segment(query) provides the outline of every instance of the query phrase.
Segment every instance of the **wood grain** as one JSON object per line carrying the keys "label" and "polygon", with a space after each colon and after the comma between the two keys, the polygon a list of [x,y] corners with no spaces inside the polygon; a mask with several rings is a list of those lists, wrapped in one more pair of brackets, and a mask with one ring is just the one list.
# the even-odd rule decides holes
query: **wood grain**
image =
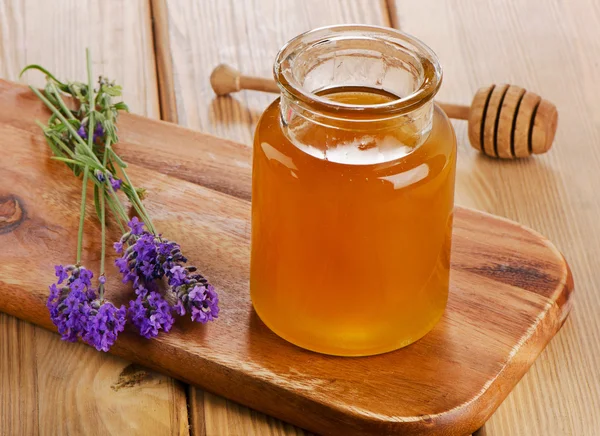
{"label": "wood grain", "polygon": [[[280,0],[182,0],[168,2],[154,0],[152,5],[166,3],[167,9],[155,8],[156,23],[167,23],[169,31],[157,39],[157,58],[161,90],[167,95],[163,100],[163,113],[169,114],[167,120],[177,120],[184,126],[250,145],[256,123],[262,112],[275,97],[257,92],[245,92],[232,97],[215,97],[208,80],[213,68],[221,62],[244,68],[245,73],[265,77],[272,77],[272,66],[277,52],[285,42],[300,33],[320,26],[343,23],[359,23],[389,25],[385,0],[312,0],[306,1]],[[223,144],[213,140],[206,150],[194,150],[195,157],[207,156],[211,148],[217,147],[223,152]],[[245,428],[236,427],[239,435],[254,431],[255,419],[243,419]],[[282,423],[271,426],[273,434],[295,434],[295,431],[288,432]],[[249,183],[247,168],[241,166],[235,174],[240,176],[242,181]],[[197,183],[202,172],[193,171],[183,177]],[[160,75],[160,64],[169,66],[168,75]],[[202,415],[203,411],[191,407],[190,412],[193,422],[195,413]],[[207,410],[215,397],[207,396],[204,403]],[[226,402],[229,410],[242,410],[230,402]],[[227,192],[241,195],[233,185]],[[243,416],[255,417],[253,413],[245,411]],[[160,162],[155,162],[152,168],[161,168]],[[192,426],[192,432],[203,434]],[[169,146],[177,146],[177,141],[172,141]],[[266,428],[261,427],[264,434],[268,434]],[[232,151],[239,152],[234,145]]]}
{"label": "wood grain", "polygon": [[[560,253],[543,237],[515,223],[467,209],[456,208],[451,289],[447,312],[436,328],[416,344],[393,353],[365,358],[338,358],[311,353],[283,341],[262,324],[251,308],[248,292],[249,230],[249,201],[223,193],[230,187],[216,190],[163,174],[149,175],[147,169],[135,161],[129,166],[132,177],[149,190],[146,204],[159,230],[182,243],[186,253],[214,283],[222,298],[221,320],[204,326],[182,321],[167,335],[148,341],[131,332],[124,332],[112,350],[115,354],[166,372],[266,413],[324,434],[464,434],[475,430],[489,417],[563,323],[570,307],[571,275]],[[20,180],[0,195],[17,199],[28,218],[0,237],[9,250],[0,254],[0,309],[52,329],[44,304],[55,258],[74,249],[75,241],[67,237],[77,225],[78,218],[67,212],[79,202],[79,188],[61,163],[48,160],[49,151],[41,135],[12,124],[12,117],[0,118],[0,133],[7,158],[0,162],[0,176],[5,180]],[[175,133],[192,144],[203,143],[205,135],[136,116],[123,116],[121,124],[123,133],[138,129],[137,136],[157,137],[165,142]],[[42,105],[32,99],[26,89],[2,84],[0,107],[12,107],[24,120],[38,115]],[[84,263],[94,269],[98,261],[98,227],[90,204],[84,248]],[[131,293],[113,274],[108,281],[108,295],[118,303],[125,301]],[[210,175],[224,172],[229,165],[227,155],[219,157],[218,148],[206,170]],[[25,260],[38,274],[24,281],[18,274]],[[133,146],[125,136],[119,148]],[[183,166],[197,167],[197,161],[189,159]],[[117,238],[117,229],[111,228],[111,238]],[[250,190],[240,185],[236,191]]]}
{"label": "wood grain", "polygon": [[8,315],[0,313],[0,368],[0,395],[1,401],[0,414],[0,435],[22,434],[24,435],[37,434],[39,426],[39,409],[37,379],[37,362],[35,350],[36,333],[48,337],[56,337],[42,329]]}
{"label": "wood grain", "polygon": [[511,218],[542,232],[555,242],[571,263],[578,290],[574,311],[565,327],[486,425],[488,435],[554,435],[597,435],[600,428],[600,336],[600,273],[597,266],[600,256],[600,204],[596,190],[600,184],[600,105],[597,98],[600,89],[595,72],[600,51],[597,32],[600,25],[600,9],[597,2],[590,0],[537,2],[532,0],[519,2],[477,1],[426,1],[416,2],[396,1],[397,18],[402,29],[422,39],[438,53],[444,70],[444,84],[439,94],[440,99],[467,104],[475,90],[491,83],[510,83],[520,85],[550,100],[558,107],[561,119],[554,146],[547,154],[518,162],[500,162],[483,157],[469,147],[463,122],[454,123],[460,144],[457,178],[457,202]]}
{"label": "wood grain", "polygon": [[[63,343],[58,336],[0,313],[0,435],[61,434],[188,434],[185,389],[180,382],[142,368],[132,367],[128,361],[94,352],[87,347]],[[62,78],[85,80],[85,47],[90,46],[93,52],[94,70],[99,74],[104,73],[124,86],[126,100],[134,112],[154,117],[159,116],[155,66],[152,44],[149,4],[143,0],[128,1],[66,0],[43,2],[28,0],[6,0],[0,2],[0,77],[17,80],[20,70],[29,63],[40,63]],[[11,219],[0,220],[0,233],[18,220],[19,213],[13,198],[0,202],[0,215]],[[43,85],[42,74],[28,73],[25,79],[32,84]],[[67,261],[64,256],[55,262]],[[2,178],[2,190],[6,185]]]}
{"label": "wood grain", "polygon": [[166,0],[150,0],[153,25],[154,48],[156,61],[161,114],[161,119],[171,122],[178,123],[178,118],[174,89],[173,65],[170,53],[171,48],[169,31],[167,5]]}
{"label": "wood grain", "polygon": [[220,63],[226,63],[236,67],[243,67],[245,73],[262,77],[272,77],[272,66],[277,52],[283,44],[296,35],[316,27],[349,22],[384,25],[388,24],[384,0],[336,0],[330,1],[312,0],[304,1],[284,0],[212,0],[206,1],[183,0],[167,3],[171,63],[173,69],[176,110],[181,125],[246,144],[251,144],[254,127],[263,110],[275,97],[258,93],[244,93],[237,96],[215,98],[209,82],[209,77],[213,68]]}
{"label": "wood grain", "polygon": [[195,412],[190,414],[192,431],[194,435],[236,435],[259,436],[282,435],[308,436],[312,434],[284,422],[276,418],[271,417],[221,397],[190,386],[190,409]]}
{"label": "wood grain", "polygon": [[[113,0],[109,1],[91,0],[62,0],[50,3],[33,0],[4,0],[0,5],[0,20],[2,36],[0,40],[0,77],[17,81],[20,70],[29,63],[41,64],[61,78],[86,81],[85,48],[90,47],[93,57],[93,68],[97,75],[104,74],[118,81],[124,88],[124,100],[128,102],[132,112],[152,117],[160,117],[149,3],[144,0]],[[43,85],[44,79],[42,74],[28,73],[23,81],[39,86]]]}

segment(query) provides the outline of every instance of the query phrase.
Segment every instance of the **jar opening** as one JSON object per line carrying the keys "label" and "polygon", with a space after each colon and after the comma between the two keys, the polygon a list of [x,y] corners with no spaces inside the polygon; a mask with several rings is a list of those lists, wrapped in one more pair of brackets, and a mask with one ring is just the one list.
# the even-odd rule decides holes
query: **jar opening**
{"label": "jar opening", "polygon": [[[359,113],[361,118],[380,118],[405,114],[419,108],[431,100],[441,85],[442,74],[438,59],[431,49],[417,39],[394,29],[364,25],[340,25],[320,28],[302,34],[288,42],[278,53],[274,66],[274,75],[284,96],[308,110],[337,118],[354,117]],[[329,99],[326,94],[331,88],[362,87],[383,91],[398,97],[378,104],[351,104]]]}

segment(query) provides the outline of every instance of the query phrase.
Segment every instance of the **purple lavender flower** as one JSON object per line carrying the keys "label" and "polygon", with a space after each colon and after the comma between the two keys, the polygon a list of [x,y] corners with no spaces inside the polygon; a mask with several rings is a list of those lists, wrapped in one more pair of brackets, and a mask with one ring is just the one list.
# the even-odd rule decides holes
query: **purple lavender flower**
{"label": "purple lavender flower", "polygon": [[[104,136],[104,130],[101,124],[102,123],[97,123],[93,133],[93,141],[97,140],[96,139]],[[88,137],[88,133],[85,127],[82,123],[77,131],[78,135],[83,139],[87,139]]]}
{"label": "purple lavender flower", "polygon": [[82,292],[85,290],[86,286],[84,282],[79,278],[72,280],[69,285],[71,291]]}
{"label": "purple lavender flower", "polygon": [[[69,267],[65,268],[60,265],[55,267],[58,278],[58,283],[50,286],[50,293],[47,303],[51,319],[56,326],[63,340],[74,342],[78,336],[85,332],[88,317],[91,309],[90,302],[96,298],[94,289],[90,288],[92,273],[83,267],[75,268]],[[56,285],[62,283],[66,278],[66,284],[60,288]],[[66,271],[70,272],[69,277],[63,277]]]}
{"label": "purple lavender flower", "polygon": [[138,297],[131,302],[128,310],[129,318],[133,325],[138,329],[141,336],[148,338],[156,337],[161,329],[168,333],[174,323],[174,319],[172,313],[172,309],[168,302],[157,292],[153,291],[148,292],[143,288],[137,288]]}
{"label": "purple lavender flower", "polygon": [[[126,309],[123,305],[119,310],[111,303],[97,299],[96,291],[91,287],[92,272],[84,267],[64,266],[59,265],[55,267],[58,283],[50,286],[50,293],[47,303],[51,318],[64,340],[75,342],[79,336],[86,342],[99,350],[106,351],[113,345],[117,338],[119,332],[123,331],[126,320]],[[103,274],[99,279],[100,287],[103,288],[106,280]],[[65,286],[58,287],[65,279]]]}
{"label": "purple lavender flower", "polygon": [[84,285],[88,287],[91,286],[91,280],[93,277],[93,273],[89,270],[85,268],[81,267],[79,273],[79,279]]}
{"label": "purple lavender flower", "polygon": [[177,265],[169,270],[170,274],[169,281],[169,285],[175,288],[184,284],[187,282],[188,271],[180,265]]}
{"label": "purple lavender flower", "polygon": [[198,322],[205,323],[218,317],[220,310],[218,296],[212,285],[205,287],[195,286],[189,294],[189,301],[188,303],[191,307],[192,320]]}
{"label": "purple lavender flower", "polygon": [[104,130],[101,123],[97,123],[94,132],[94,139],[96,138],[100,138],[104,136]]}
{"label": "purple lavender flower", "polygon": [[103,182],[105,181],[105,177],[104,173],[99,170],[95,170],[94,173],[94,174],[96,178],[99,182]]}
{"label": "purple lavender flower", "polygon": [[114,191],[116,191],[120,189],[122,184],[122,180],[117,178],[114,178],[109,172],[108,178],[109,176],[109,180]]}
{"label": "purple lavender flower", "polygon": [[80,137],[84,139],[87,139],[88,136],[84,126],[82,123],[77,131],[77,132]]}
{"label": "purple lavender flower", "polygon": [[142,234],[144,223],[140,222],[138,218],[134,216],[129,222],[128,225],[129,226],[131,230],[131,234],[136,235],[138,235]]}
{"label": "purple lavender flower", "polygon": [[[128,224],[131,230],[122,237],[115,247],[123,256],[114,262],[123,275],[123,282],[132,281],[135,287],[141,285],[146,286],[154,280],[163,278],[166,274],[170,282],[172,274],[177,273],[176,283],[180,286],[185,280],[186,271],[181,265],[188,261],[182,254],[178,244],[154,235],[144,230],[143,225],[135,216]],[[128,248],[123,251],[123,244],[129,244]],[[181,266],[181,270],[174,267]]]}
{"label": "purple lavender flower", "polygon": [[58,284],[62,284],[64,280],[66,280],[68,276],[68,272],[66,268],[62,265],[56,265],[55,268],[55,274],[58,279],[57,285]]}
{"label": "purple lavender flower", "polygon": [[123,251],[123,243],[120,241],[113,243],[114,251],[115,249],[116,253],[121,254]]}
{"label": "purple lavender flower", "polygon": [[84,333],[81,338],[90,345],[95,347],[99,351],[108,351],[117,339],[119,333],[123,331],[125,326],[127,310],[123,305],[117,309],[111,302],[102,302],[95,300],[90,303],[91,310],[88,315]]}
{"label": "purple lavender flower", "polygon": [[145,276],[148,277],[152,277],[154,274],[155,266],[151,263],[147,261],[143,261],[141,266],[140,269]]}
{"label": "purple lavender flower", "polygon": [[[119,242],[115,244],[115,249],[123,255],[115,262],[123,276],[123,282],[133,282],[138,298],[130,304],[129,312],[130,317],[144,337],[152,337],[159,333],[157,327],[145,319],[157,311],[161,314],[158,318],[158,325],[161,326],[166,322],[170,329],[171,310],[181,315],[190,314],[193,321],[205,323],[219,316],[219,299],[214,289],[203,276],[198,274],[192,275],[196,268],[192,266],[183,266],[188,261],[183,255],[178,244],[145,231],[141,222],[135,216],[129,223],[130,231],[124,235]],[[169,290],[175,294],[178,300],[177,304],[171,309],[165,300],[165,305],[151,303],[161,296],[156,291],[156,281],[166,276]],[[154,308],[149,312],[142,312],[149,309]],[[167,307],[170,313],[167,317]],[[128,248],[124,249],[126,243]]]}
{"label": "purple lavender flower", "polygon": [[106,180],[106,175],[114,191],[116,191],[120,189],[122,185],[122,180],[114,177],[110,172],[107,172],[106,174],[99,170],[95,170],[94,175],[98,181],[103,182]]}
{"label": "purple lavender flower", "polygon": [[46,303],[47,308],[51,310],[54,306],[56,302],[55,300],[58,300],[62,291],[63,290],[58,288],[57,284],[53,284],[49,286],[49,289],[50,293]]}
{"label": "purple lavender flower", "polygon": [[119,270],[122,274],[127,273],[129,270],[127,257],[123,257],[116,260],[115,259],[115,264]]}
{"label": "purple lavender flower", "polygon": [[58,316],[53,317],[53,321],[57,327],[59,332],[62,336],[62,340],[67,340],[72,342],[76,341],[78,335],[82,334],[85,330],[90,309],[89,304],[89,298],[84,291],[77,290],[72,290],[57,308]]}
{"label": "purple lavender flower", "polygon": [[219,301],[218,296],[212,285],[208,284],[205,278],[200,275],[195,275],[190,277],[187,284],[178,287],[176,290],[178,301],[175,307],[175,311],[182,316],[189,312],[193,321],[204,323],[217,318],[220,310],[218,305]]}

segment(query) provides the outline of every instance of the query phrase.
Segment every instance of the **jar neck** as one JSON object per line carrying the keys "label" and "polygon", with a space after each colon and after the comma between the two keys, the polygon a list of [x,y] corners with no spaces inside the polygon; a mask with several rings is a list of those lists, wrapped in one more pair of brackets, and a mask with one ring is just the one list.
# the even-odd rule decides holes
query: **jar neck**
{"label": "jar neck", "polygon": [[[280,120],[283,133],[297,147],[318,158],[336,161],[342,163],[380,163],[403,157],[425,142],[431,132],[433,119],[433,101],[428,102],[410,112],[376,119],[370,117],[360,118],[360,112],[355,113],[355,118],[341,117],[335,117],[325,113],[314,110],[283,94],[280,100]],[[347,152],[349,148],[355,147],[361,150],[378,146],[381,141],[385,141],[389,150],[386,156],[355,160],[351,162],[330,155],[337,150],[343,148]]]}
{"label": "jar neck", "polygon": [[[385,138],[391,135],[401,142],[398,146],[414,148],[423,143],[431,131],[433,115],[433,98],[441,83],[441,70],[435,54],[418,40],[396,30],[371,26],[333,26],[314,30],[298,36],[281,49],[274,64],[274,74],[281,90],[280,106],[282,130],[292,143],[316,156],[327,158],[326,151],[339,145],[340,141],[347,147],[349,141],[361,146],[374,137]],[[344,92],[349,89],[362,91],[361,98],[336,98],[336,91]],[[386,99],[369,98],[369,94],[385,93]]]}

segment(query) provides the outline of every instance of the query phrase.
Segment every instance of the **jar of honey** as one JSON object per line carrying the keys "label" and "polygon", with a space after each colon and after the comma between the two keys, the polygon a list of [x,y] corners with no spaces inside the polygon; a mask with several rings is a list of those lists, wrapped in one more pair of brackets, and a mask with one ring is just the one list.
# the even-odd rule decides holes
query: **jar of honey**
{"label": "jar of honey", "polygon": [[263,322],[279,336],[298,346],[321,353],[346,356],[371,355],[395,350],[414,342],[431,330],[443,314],[448,296],[456,152],[455,134],[446,114],[432,102],[441,82],[441,70],[436,55],[419,40],[396,30],[370,26],[344,25],[317,29],[298,36],[285,45],[276,58],[274,73],[282,95],[265,110],[258,124],[254,144],[252,201],[251,296],[254,308]]}

